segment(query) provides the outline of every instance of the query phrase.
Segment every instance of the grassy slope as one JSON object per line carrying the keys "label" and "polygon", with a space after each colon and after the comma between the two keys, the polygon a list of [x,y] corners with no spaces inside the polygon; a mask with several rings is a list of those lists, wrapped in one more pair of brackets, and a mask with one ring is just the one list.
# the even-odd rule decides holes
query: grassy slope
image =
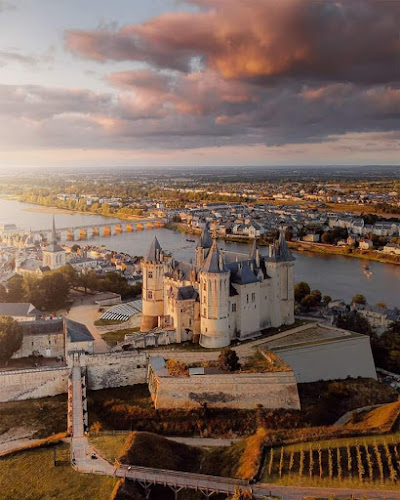
{"label": "grassy slope", "polygon": [[20,428],[24,428],[28,431],[32,431],[31,438],[41,438],[53,434],[65,431],[67,419],[67,395],[63,395],[42,399],[0,403],[0,435],[13,429]]}
{"label": "grassy slope", "polygon": [[[32,451],[19,453],[0,460],[0,488],[2,500],[55,500],[80,500],[84,498],[92,500],[108,500],[116,481],[114,478],[81,474],[75,471],[69,466],[53,467],[53,449],[41,449]],[[67,444],[56,448],[59,454],[66,451]]]}
{"label": "grassy slope", "polygon": [[360,414],[358,417],[356,414],[356,421],[351,421],[345,426],[346,428],[363,430],[368,429],[374,430],[375,429],[379,429],[383,432],[390,432],[400,417],[400,400],[371,410]]}

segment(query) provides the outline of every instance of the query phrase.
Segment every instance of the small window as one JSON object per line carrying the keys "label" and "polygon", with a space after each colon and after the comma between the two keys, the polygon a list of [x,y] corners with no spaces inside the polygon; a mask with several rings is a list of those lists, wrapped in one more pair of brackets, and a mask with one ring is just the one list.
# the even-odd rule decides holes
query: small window
{"label": "small window", "polygon": [[232,312],[236,312],[236,303],[233,303],[232,306]]}
{"label": "small window", "polygon": [[150,271],[148,273],[148,278],[151,279],[153,278],[153,273],[154,272]]}
{"label": "small window", "polygon": [[204,308],[203,312],[203,316],[206,316],[206,309]]}
{"label": "small window", "polygon": [[249,294],[247,294],[246,299],[247,299],[247,303],[249,303]]}
{"label": "small window", "polygon": [[255,302],[256,298],[256,294],[254,293],[252,293],[252,302]]}
{"label": "small window", "polygon": [[147,293],[147,297],[148,299],[152,299],[153,298],[153,294],[152,291],[148,291]]}
{"label": "small window", "polygon": [[205,292],[207,288],[206,283],[207,282],[204,282],[203,289]]}

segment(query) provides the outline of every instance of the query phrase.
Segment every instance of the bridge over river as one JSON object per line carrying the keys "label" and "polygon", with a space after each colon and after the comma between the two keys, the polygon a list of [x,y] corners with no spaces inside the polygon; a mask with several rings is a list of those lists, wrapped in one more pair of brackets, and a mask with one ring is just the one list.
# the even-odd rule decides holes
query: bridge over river
{"label": "bridge over river", "polygon": [[[57,228],[57,237],[62,241],[67,241],[84,240],[92,237],[101,236],[105,237],[119,234],[125,232],[130,232],[163,227],[167,221],[166,219],[156,218],[148,218],[146,219],[138,219],[126,221],[122,220],[117,222],[113,221],[94,224],[89,224]],[[9,241],[17,239],[21,240],[28,237],[35,239],[45,239],[50,240],[52,231],[50,227],[31,231],[19,231],[21,230],[9,231],[1,235],[3,239]]]}

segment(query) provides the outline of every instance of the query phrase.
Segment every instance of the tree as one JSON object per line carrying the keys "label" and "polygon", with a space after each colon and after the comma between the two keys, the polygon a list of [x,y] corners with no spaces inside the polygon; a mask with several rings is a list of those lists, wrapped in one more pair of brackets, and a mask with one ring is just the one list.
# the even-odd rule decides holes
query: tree
{"label": "tree", "polygon": [[382,308],[387,309],[387,304],[384,302],[378,302],[377,301],[376,306]]}
{"label": "tree", "polygon": [[23,335],[21,326],[16,322],[13,318],[5,316],[0,316],[0,362],[7,363],[14,353],[18,351],[22,345]]}
{"label": "tree", "polygon": [[338,318],[337,325],[340,328],[367,335],[372,335],[372,329],[370,324],[368,320],[363,316],[355,311],[350,312],[342,315]]}
{"label": "tree", "polygon": [[53,272],[51,273],[46,273],[41,280],[39,286],[41,302],[40,304],[41,308],[47,310],[60,308],[65,306],[65,304],[69,291],[69,285],[64,275],[58,272]]}
{"label": "tree", "polygon": [[328,305],[332,300],[332,297],[328,295],[324,295],[326,296],[323,296],[322,300],[324,304],[324,305]]}
{"label": "tree", "polygon": [[310,286],[305,282],[298,282],[300,283],[296,284],[294,289],[295,299],[296,302],[300,303],[303,298],[311,292]]}
{"label": "tree", "polygon": [[7,294],[5,287],[2,285],[0,285],[0,302],[7,302],[8,297]]}
{"label": "tree", "polygon": [[37,307],[41,307],[40,306],[43,300],[41,296],[40,283],[41,279],[37,275],[33,274],[28,274],[23,277],[23,281],[22,285],[24,294],[24,299],[28,302],[33,304]]}
{"label": "tree", "polygon": [[24,299],[23,278],[20,276],[15,276],[9,280],[8,285],[8,291],[7,298],[8,298],[7,302],[22,302]]}
{"label": "tree", "polygon": [[219,369],[227,371],[235,371],[240,369],[239,357],[237,356],[236,351],[229,348],[225,348],[220,352],[217,363]]}
{"label": "tree", "polygon": [[77,253],[80,249],[81,247],[79,246],[81,245],[75,244],[71,247],[71,251],[74,253]]}
{"label": "tree", "polygon": [[374,357],[376,365],[387,370],[400,374],[400,319],[391,324],[387,331],[382,334],[380,338],[373,339],[372,345]]}
{"label": "tree", "polygon": [[354,297],[353,295],[352,302],[355,304],[365,305],[366,303],[366,299],[364,295],[360,294],[356,294]]}

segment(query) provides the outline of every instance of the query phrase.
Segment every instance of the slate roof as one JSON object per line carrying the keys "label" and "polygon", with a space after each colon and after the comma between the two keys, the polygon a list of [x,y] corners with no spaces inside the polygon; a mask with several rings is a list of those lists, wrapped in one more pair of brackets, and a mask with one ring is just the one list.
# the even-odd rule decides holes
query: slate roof
{"label": "slate roof", "polygon": [[33,317],[40,316],[41,313],[30,303],[0,303],[0,315],[7,316],[31,316]]}
{"label": "slate roof", "polygon": [[258,282],[259,280],[252,269],[251,270],[250,262],[245,262],[237,263],[235,271],[231,269],[231,281],[236,284],[244,285]]}
{"label": "slate roof", "polygon": [[213,242],[211,236],[209,232],[208,225],[202,232],[197,247],[207,248],[211,248]]}
{"label": "slate roof", "polygon": [[151,244],[147,254],[146,256],[146,260],[154,262],[160,261],[160,255],[162,251],[161,245],[160,244],[156,236],[155,235],[154,239]]}
{"label": "slate roof", "polygon": [[65,324],[67,335],[69,342],[77,342],[94,341],[94,338],[88,329],[85,325],[69,319],[65,319]]}
{"label": "slate roof", "polygon": [[295,260],[290,251],[288,247],[282,230],[280,233],[278,240],[275,240],[272,246],[272,255],[266,259],[270,261],[283,262],[290,262]]}
{"label": "slate roof", "polygon": [[198,292],[195,290],[193,286],[186,286],[184,287],[180,287],[178,290],[177,300],[196,300],[200,297],[199,296]]}
{"label": "slate roof", "polygon": [[202,269],[204,272],[213,273],[221,273],[228,272],[224,264],[223,259],[220,259],[221,255],[217,245],[216,240],[214,241],[208,255],[204,265]]}
{"label": "slate roof", "polygon": [[46,334],[63,333],[63,319],[56,319],[54,320],[47,320],[31,321],[21,322],[22,331],[24,336],[27,335],[39,335]]}

